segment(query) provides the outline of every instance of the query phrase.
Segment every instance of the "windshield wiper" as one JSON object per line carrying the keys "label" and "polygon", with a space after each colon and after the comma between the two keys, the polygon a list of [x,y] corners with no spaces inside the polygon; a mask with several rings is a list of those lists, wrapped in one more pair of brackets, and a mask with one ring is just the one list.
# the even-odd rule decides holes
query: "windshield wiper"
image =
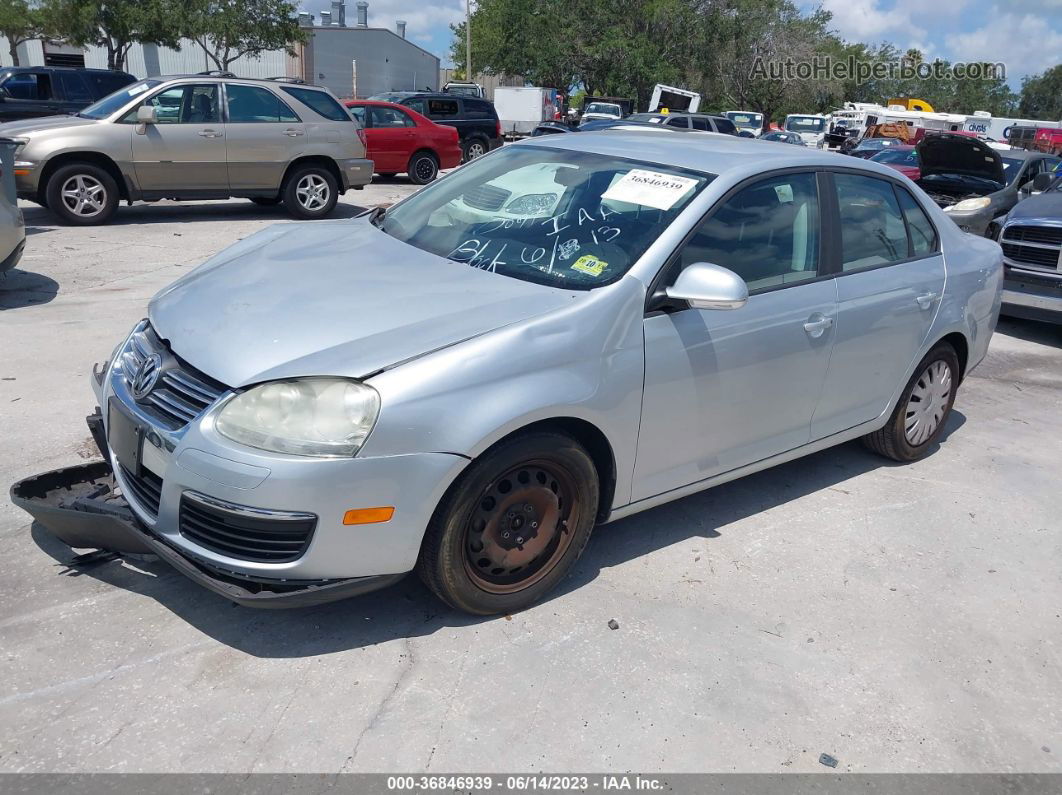
{"label": "windshield wiper", "polygon": [[386,211],[385,207],[378,206],[369,210],[366,214],[368,222],[378,228],[382,228],[382,224]]}

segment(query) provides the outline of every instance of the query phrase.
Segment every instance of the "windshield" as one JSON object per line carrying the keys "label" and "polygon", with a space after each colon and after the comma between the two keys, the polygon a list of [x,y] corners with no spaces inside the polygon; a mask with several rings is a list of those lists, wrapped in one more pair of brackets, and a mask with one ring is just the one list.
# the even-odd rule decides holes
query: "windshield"
{"label": "windshield", "polygon": [[388,234],[418,248],[476,268],[550,286],[583,290],[611,283],[622,276],[712,177],[703,173],[604,155],[523,144],[505,148],[473,161],[388,210],[379,227]]}
{"label": "windshield", "polygon": [[76,114],[81,117],[98,120],[106,118],[123,108],[136,97],[161,84],[164,81],[148,79],[139,81],[121,89],[105,97]]}
{"label": "windshield", "polygon": [[892,149],[882,151],[869,159],[875,162],[914,166],[918,166],[918,159],[916,151],[913,149],[906,150]]}
{"label": "windshield", "polygon": [[445,88],[445,92],[447,93],[464,96],[477,97],[477,98],[481,96],[479,88],[474,86],[451,85]]}
{"label": "windshield", "polygon": [[1022,159],[1002,157],[1001,159],[1003,164],[1004,176],[1007,184],[1011,183],[1016,177],[1021,168],[1023,161]]}
{"label": "windshield", "polygon": [[801,132],[822,132],[825,128],[825,119],[821,118],[813,117],[792,116],[787,118],[785,124],[785,129],[790,131]]}
{"label": "windshield", "polygon": [[757,129],[762,127],[763,115],[758,113],[745,113],[730,111],[725,114],[735,126],[741,129]]}
{"label": "windshield", "polygon": [[611,115],[618,117],[621,116],[621,110],[618,105],[609,103],[599,103],[595,102],[590,104],[584,111],[584,113],[593,113]]}

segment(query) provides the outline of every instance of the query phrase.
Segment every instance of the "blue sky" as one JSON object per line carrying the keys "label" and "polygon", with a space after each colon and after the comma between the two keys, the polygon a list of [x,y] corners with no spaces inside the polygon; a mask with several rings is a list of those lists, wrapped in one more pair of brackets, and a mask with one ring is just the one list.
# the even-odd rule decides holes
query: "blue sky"
{"label": "blue sky", "polygon": [[[929,58],[942,57],[950,61],[1003,61],[1007,66],[1008,82],[1017,90],[1022,76],[1039,73],[1062,61],[1062,0],[858,0],[822,0],[822,6],[833,13],[833,28],[848,40],[871,42],[891,41],[902,49],[917,47]],[[396,20],[405,19],[409,38],[440,57],[445,65],[449,65],[451,34],[448,24],[463,19],[465,2],[460,0],[369,0],[369,24],[375,27],[393,27]],[[328,7],[328,0],[311,0],[302,6],[316,14]],[[348,23],[355,18],[355,0],[347,0]],[[818,3],[797,0],[806,11]]]}

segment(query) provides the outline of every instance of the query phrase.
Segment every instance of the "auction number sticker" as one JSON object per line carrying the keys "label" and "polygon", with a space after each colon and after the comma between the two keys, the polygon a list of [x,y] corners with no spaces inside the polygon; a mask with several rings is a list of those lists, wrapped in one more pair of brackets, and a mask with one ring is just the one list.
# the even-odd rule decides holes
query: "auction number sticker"
{"label": "auction number sticker", "polygon": [[615,183],[603,194],[602,198],[610,200],[642,205],[668,211],[698,183],[696,179],[639,169],[633,169]]}

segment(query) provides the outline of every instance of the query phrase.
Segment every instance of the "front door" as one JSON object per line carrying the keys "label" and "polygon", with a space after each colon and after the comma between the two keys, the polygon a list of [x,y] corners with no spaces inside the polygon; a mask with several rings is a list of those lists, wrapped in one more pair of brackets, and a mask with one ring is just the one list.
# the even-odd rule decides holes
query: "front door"
{"label": "front door", "polygon": [[945,268],[934,226],[908,190],[890,181],[861,175],[833,173],[838,207],[841,264],[837,277],[838,305],[836,340],[823,395],[812,425],[813,439],[835,434],[876,418],[887,409],[891,397],[905,384],[932,327],[944,289]]}
{"label": "front door", "polygon": [[51,79],[51,75],[45,72],[18,72],[10,75],[0,83],[3,93],[0,103],[0,122],[55,115],[62,112],[60,102],[56,95]]}
{"label": "front door", "polygon": [[224,86],[227,115],[225,130],[229,187],[235,192],[250,190],[278,190],[288,164],[305,150],[306,132],[305,125],[296,113],[274,93],[266,88],[243,84],[228,83]]}
{"label": "front door", "polygon": [[645,385],[632,499],[639,500],[690,484],[808,443],[811,420],[821,393],[834,340],[836,289],[835,280],[820,273],[820,215],[816,174],[807,172],[779,175],[756,181],[724,199],[678,253],[665,280],[670,284],[680,269],[696,262],[709,262],[731,269],[747,281],[751,295],[746,306],[736,310],[694,310],[650,313],[644,321]]}
{"label": "front door", "polygon": [[414,144],[416,127],[411,117],[400,109],[384,106],[368,106],[368,126],[365,132],[374,163],[375,170],[380,173],[393,173],[406,171]]}
{"label": "front door", "polygon": [[[157,109],[157,123],[138,127],[132,138],[132,154],[135,171],[141,190],[190,197],[200,194],[228,195],[225,131],[220,117],[219,84],[186,84],[172,87],[148,97],[143,103]],[[135,107],[122,121],[133,124],[137,123]]]}

